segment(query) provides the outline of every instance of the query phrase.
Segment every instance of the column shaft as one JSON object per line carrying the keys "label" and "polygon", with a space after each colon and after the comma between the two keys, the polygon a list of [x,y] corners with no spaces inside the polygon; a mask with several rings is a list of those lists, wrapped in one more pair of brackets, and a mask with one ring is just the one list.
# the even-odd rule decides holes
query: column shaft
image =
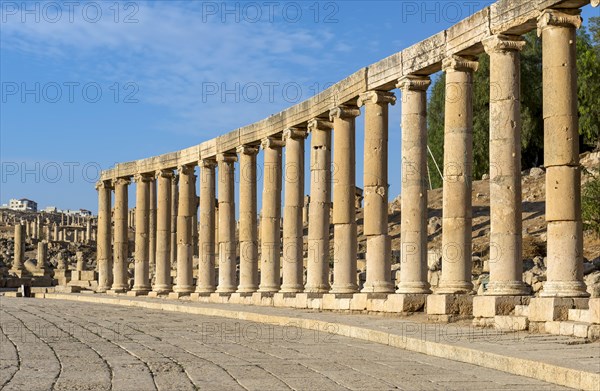
{"label": "column shaft", "polygon": [[171,203],[170,238],[170,259],[171,267],[175,266],[177,262],[177,252],[178,248],[177,241],[177,229],[178,207],[179,189],[178,185],[179,179],[179,173],[176,173],[171,181]]}
{"label": "column shaft", "polygon": [[357,291],[357,234],[355,202],[356,189],[355,180],[355,119],[360,113],[359,108],[343,105],[330,110],[330,118],[333,122],[334,133],[333,140],[334,144],[333,203],[334,247],[334,280],[332,288],[332,293],[352,293]]}
{"label": "column shaft", "polygon": [[581,170],[579,162],[576,49],[576,30],[581,24],[580,10],[545,10],[538,20],[538,29],[542,38],[544,144],[544,163],[546,167],[546,199],[547,243],[547,279],[541,296],[574,297],[582,297],[589,296],[583,282],[583,234],[581,210]]}
{"label": "column shaft", "polygon": [[305,130],[297,128],[292,128],[284,131],[285,149],[285,184],[283,230],[283,264],[282,273],[283,277],[282,292],[301,292],[304,288],[303,245],[303,226],[302,215],[304,203],[304,141],[307,134]]}
{"label": "column shaft", "polygon": [[443,60],[443,69],[446,73],[445,127],[444,132],[444,166],[442,240],[442,273],[440,286],[436,293],[452,294],[469,292],[473,289],[472,278],[472,194],[473,134],[472,98],[473,72],[477,69],[478,63],[472,59],[454,56]]}
{"label": "column shaft", "polygon": [[[113,258],[114,259],[113,270],[114,281],[111,290],[118,292],[126,291],[129,288],[128,277],[128,188],[130,182],[129,178],[119,178],[114,181],[115,193],[114,223]],[[76,235],[76,230],[73,234]]]}
{"label": "column shaft", "polygon": [[236,282],[236,241],[235,232],[236,228],[235,217],[234,184],[234,164],[237,160],[236,154],[220,154],[217,159],[218,163],[219,187],[218,185],[219,198],[219,283],[216,292],[225,293],[235,292],[237,287]]}
{"label": "column shaft", "polygon": [[149,205],[150,181],[154,179],[147,174],[139,174],[135,176],[136,188],[136,201],[135,244],[135,259],[134,282],[133,291],[144,292],[148,292],[152,289],[149,280]]}
{"label": "column shaft", "polygon": [[427,223],[427,126],[426,118],[427,102],[427,89],[430,84],[430,79],[426,76],[410,75],[399,80],[397,87],[402,90],[402,117],[401,121],[402,135],[402,150],[401,245],[401,258],[400,279],[397,292],[406,294],[415,293],[431,293],[427,275],[427,242],[428,238]]}
{"label": "column shaft", "polygon": [[262,146],[264,158],[262,207],[261,220],[261,279],[259,289],[260,292],[276,292],[280,290],[280,257],[281,247],[280,236],[281,215],[282,161],[281,148],[284,143],[280,140],[272,138],[267,138],[262,141]]}
{"label": "column shaft", "polygon": [[159,293],[166,293],[170,292],[172,287],[170,254],[171,214],[171,195],[172,187],[171,182],[174,176],[172,169],[164,169],[157,172],[157,204],[156,253],[155,278],[155,282],[153,286],[153,291]]}
{"label": "column shaft", "polygon": [[216,162],[213,160],[201,160],[200,183],[200,219],[199,242],[199,265],[196,291],[202,293],[209,293],[215,291],[215,192],[215,172]]}
{"label": "column shaft", "polygon": [[364,159],[364,233],[367,242],[366,261],[367,270],[366,281],[362,292],[376,292],[385,293],[394,291],[394,287],[391,281],[391,244],[388,232],[388,104],[395,104],[395,97],[393,93],[382,91],[370,91],[360,95],[358,102],[359,106],[365,105]]}
{"label": "column shaft", "polygon": [[331,192],[331,130],[334,126],[331,122],[319,119],[314,119],[308,122],[308,129],[311,134],[310,168],[311,172],[308,230],[307,279],[305,291],[309,292],[322,293],[328,292],[330,288],[329,280],[330,236]]}
{"label": "column shaft", "polygon": [[25,270],[24,263],[25,241],[25,227],[22,223],[17,223],[14,228],[14,254],[12,267],[10,271],[21,272]]}
{"label": "column shaft", "polygon": [[[156,179],[153,177],[149,183],[149,252],[149,268],[153,273],[155,269],[156,259],[156,234],[157,212],[157,192]],[[150,277],[150,281],[153,279]]]}
{"label": "column shaft", "polygon": [[490,270],[490,281],[487,287],[486,295],[518,295],[527,294],[528,290],[522,280],[522,218],[521,195],[521,128],[520,105],[520,52],[526,42],[515,37],[499,35],[487,38],[483,43],[486,51],[490,57],[490,100],[490,142],[489,146],[490,162],[490,252],[489,266]]}
{"label": "column shaft", "polygon": [[240,157],[240,196],[239,207],[240,211],[239,222],[240,266],[240,279],[237,292],[255,292],[258,288],[258,247],[257,212],[257,177],[256,156],[259,148],[251,146],[241,146],[236,150]]}
{"label": "column shaft", "polygon": [[178,168],[179,176],[179,188],[178,205],[177,228],[177,284],[174,288],[174,291],[180,293],[190,293],[194,291],[193,280],[193,244],[192,240],[193,228],[193,216],[195,212],[196,196],[195,189],[196,177],[194,173],[195,166],[182,166]]}

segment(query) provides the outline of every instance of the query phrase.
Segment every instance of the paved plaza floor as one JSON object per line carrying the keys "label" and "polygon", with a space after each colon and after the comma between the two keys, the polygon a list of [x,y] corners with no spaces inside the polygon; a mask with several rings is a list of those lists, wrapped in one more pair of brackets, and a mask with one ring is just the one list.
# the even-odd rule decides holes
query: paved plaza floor
{"label": "paved plaza floor", "polygon": [[0,389],[5,390],[289,390],[556,390],[566,388],[525,377],[352,338],[317,331],[216,317],[122,306],[68,301],[1,297],[0,301],[1,341]]}

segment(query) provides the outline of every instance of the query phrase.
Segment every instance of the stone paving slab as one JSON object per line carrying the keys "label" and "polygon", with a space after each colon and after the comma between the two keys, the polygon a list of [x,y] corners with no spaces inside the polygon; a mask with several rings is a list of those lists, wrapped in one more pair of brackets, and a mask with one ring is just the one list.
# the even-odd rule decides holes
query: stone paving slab
{"label": "stone paving slab", "polygon": [[230,318],[272,324],[293,329],[299,327],[310,331],[320,340],[341,336],[346,336],[406,349],[430,355],[478,365],[574,388],[600,390],[600,343],[586,343],[580,338],[532,334],[526,332],[510,333],[487,329],[475,328],[469,324],[452,324],[448,325],[427,323],[425,316],[397,317],[386,317],[374,315],[347,314],[283,308],[220,304],[199,303],[182,300],[153,299],[140,297],[136,298],[122,296],[46,294],[47,298],[114,304]]}

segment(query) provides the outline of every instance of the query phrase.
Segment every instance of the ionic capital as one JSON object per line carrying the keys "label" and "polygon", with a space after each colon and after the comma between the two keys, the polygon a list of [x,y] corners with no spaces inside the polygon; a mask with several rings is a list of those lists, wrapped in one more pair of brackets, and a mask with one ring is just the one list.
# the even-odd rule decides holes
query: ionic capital
{"label": "ionic capital", "polygon": [[576,29],[581,28],[582,20],[579,9],[573,10],[560,10],[546,9],[539,15],[537,22],[537,33],[540,37],[543,29],[551,26],[568,27],[573,27]]}
{"label": "ionic capital", "polygon": [[241,145],[236,148],[236,153],[242,155],[248,155],[253,156],[257,155],[259,151],[259,147],[258,146],[248,145]]}
{"label": "ionic capital", "polygon": [[442,64],[442,70],[446,72],[446,71],[451,70],[465,72],[473,72],[477,71],[478,67],[478,62],[476,57],[470,56],[463,56],[453,55],[443,59]]}
{"label": "ionic capital", "polygon": [[310,133],[316,130],[332,130],[333,128],[333,123],[330,121],[319,118],[313,118],[308,121],[307,129],[308,133]]}
{"label": "ionic capital", "polygon": [[482,42],[484,49],[488,54],[495,53],[501,53],[511,51],[521,51],[525,46],[527,42],[518,36],[514,36],[499,34],[485,38]]}
{"label": "ionic capital", "polygon": [[237,155],[234,153],[222,153],[217,155],[217,162],[222,163],[220,162],[231,164],[236,162],[237,160]]}
{"label": "ionic capital", "polygon": [[283,140],[273,137],[267,137],[261,140],[261,148],[264,150],[268,148],[274,149],[279,148],[281,148],[285,146],[285,142]]}
{"label": "ionic capital", "polygon": [[122,186],[122,185],[126,186],[130,184],[131,182],[131,178],[129,177],[121,177],[113,179],[113,185],[114,187],[118,186]]}
{"label": "ionic capital", "polygon": [[330,121],[333,121],[334,118],[338,118],[342,119],[347,118],[354,118],[360,115],[360,111],[358,107],[347,105],[339,105],[339,106],[332,108],[329,113]]}
{"label": "ionic capital", "polygon": [[112,181],[108,180],[101,180],[96,183],[95,187],[97,191],[101,189],[105,189],[112,190],[114,189],[112,185]]}
{"label": "ionic capital", "polygon": [[306,130],[302,128],[293,127],[291,128],[285,129],[283,132],[283,139],[286,140],[290,138],[295,139],[305,139],[308,135],[307,131]]}
{"label": "ionic capital", "polygon": [[154,173],[136,173],[133,178],[134,182],[138,183],[145,182],[149,182],[153,180],[154,178]]}
{"label": "ionic capital", "polygon": [[155,172],[155,176],[157,179],[160,178],[166,178],[171,179],[175,176],[174,175],[173,169],[169,168],[165,169],[162,169],[158,170]]}
{"label": "ionic capital", "polygon": [[177,167],[177,171],[181,174],[187,175],[191,175],[195,173],[195,165],[181,165]]}
{"label": "ionic capital", "polygon": [[360,107],[367,103],[384,105],[386,104],[390,104],[394,105],[396,101],[395,93],[386,91],[373,90],[369,91],[360,94],[357,102],[357,106]]}
{"label": "ionic capital", "polygon": [[217,162],[215,159],[211,158],[212,159],[202,159],[199,164],[201,168],[206,168],[213,169],[217,166]]}
{"label": "ionic capital", "polygon": [[396,87],[402,90],[415,91],[426,91],[430,85],[431,81],[429,76],[412,75],[408,75],[399,79],[396,85]]}

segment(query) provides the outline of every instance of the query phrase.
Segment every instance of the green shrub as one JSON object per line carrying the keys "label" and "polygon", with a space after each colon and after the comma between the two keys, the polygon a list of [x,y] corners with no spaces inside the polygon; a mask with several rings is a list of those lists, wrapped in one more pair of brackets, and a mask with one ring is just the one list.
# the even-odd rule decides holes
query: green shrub
{"label": "green shrub", "polygon": [[600,167],[593,171],[588,171],[585,173],[592,178],[582,187],[582,216],[584,224],[584,229],[589,230],[595,233],[600,237]]}

